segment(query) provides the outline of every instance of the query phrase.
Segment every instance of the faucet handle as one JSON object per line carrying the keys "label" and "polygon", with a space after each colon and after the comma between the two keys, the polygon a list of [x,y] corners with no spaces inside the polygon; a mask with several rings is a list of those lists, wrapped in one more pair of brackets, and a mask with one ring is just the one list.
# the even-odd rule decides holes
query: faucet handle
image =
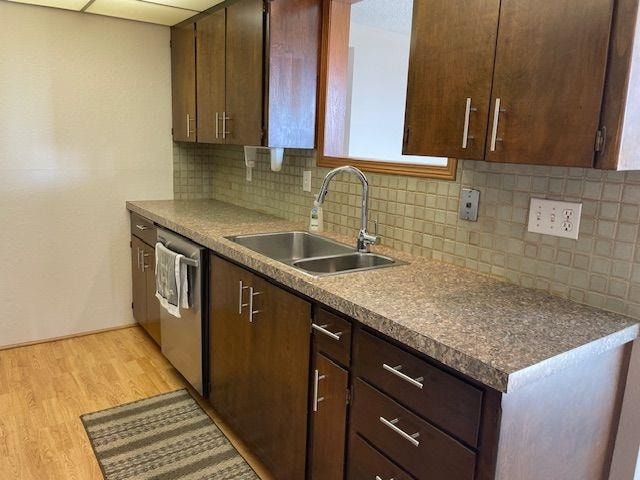
{"label": "faucet handle", "polygon": [[365,231],[361,233],[361,238],[362,242],[366,245],[376,245],[380,243],[380,238],[377,234],[377,228],[376,230],[376,234],[371,234]]}

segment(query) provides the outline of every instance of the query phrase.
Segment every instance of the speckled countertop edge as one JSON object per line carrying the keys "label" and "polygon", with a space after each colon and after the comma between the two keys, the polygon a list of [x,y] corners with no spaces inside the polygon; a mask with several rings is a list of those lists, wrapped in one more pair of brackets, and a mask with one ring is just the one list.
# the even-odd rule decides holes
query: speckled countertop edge
{"label": "speckled countertop edge", "polygon": [[[510,392],[579,361],[634,340],[640,334],[637,320],[513,285],[468,270],[377,246],[376,251],[406,261],[409,265],[330,277],[316,278],[243,247],[225,238],[232,235],[305,229],[303,225],[217,201],[167,201],[127,201],[127,208],[214,251],[336,310],[490,387],[503,392]],[[416,299],[416,286],[432,293]],[[328,237],[350,243],[354,240],[327,233]],[[447,287],[438,291],[440,283]]]}

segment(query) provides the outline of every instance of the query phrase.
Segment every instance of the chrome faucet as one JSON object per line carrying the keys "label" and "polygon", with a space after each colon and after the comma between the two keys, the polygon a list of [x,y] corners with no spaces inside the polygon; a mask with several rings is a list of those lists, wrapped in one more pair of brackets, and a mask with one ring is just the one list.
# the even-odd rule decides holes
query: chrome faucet
{"label": "chrome faucet", "polygon": [[361,227],[358,235],[356,248],[359,253],[368,253],[370,249],[370,245],[379,243],[380,239],[377,234],[377,221],[376,224],[376,234],[373,235],[367,232],[368,198],[368,190],[369,186],[367,178],[361,170],[352,166],[342,166],[332,170],[326,175],[324,179],[316,200],[317,204],[320,205],[323,203],[328,192],[328,185],[335,175],[342,172],[354,174],[359,179],[362,185],[361,221]]}

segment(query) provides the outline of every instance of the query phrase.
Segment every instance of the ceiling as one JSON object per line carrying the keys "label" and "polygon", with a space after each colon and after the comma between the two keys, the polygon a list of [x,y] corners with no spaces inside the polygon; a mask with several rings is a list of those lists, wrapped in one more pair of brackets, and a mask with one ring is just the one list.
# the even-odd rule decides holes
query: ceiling
{"label": "ceiling", "polygon": [[58,8],[88,13],[171,26],[176,24],[222,2],[224,0],[155,0],[151,1],[145,0],[8,0],[14,2]]}

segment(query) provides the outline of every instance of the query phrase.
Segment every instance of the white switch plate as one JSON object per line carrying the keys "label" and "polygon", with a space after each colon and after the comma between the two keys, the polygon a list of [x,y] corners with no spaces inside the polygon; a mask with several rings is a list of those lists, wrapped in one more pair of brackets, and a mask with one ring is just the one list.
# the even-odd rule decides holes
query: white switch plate
{"label": "white switch plate", "polygon": [[583,204],[542,199],[531,198],[528,227],[528,231],[543,234],[566,238],[578,239],[582,205]]}
{"label": "white switch plate", "polygon": [[311,192],[312,175],[312,171],[303,171],[303,191],[307,192]]}

